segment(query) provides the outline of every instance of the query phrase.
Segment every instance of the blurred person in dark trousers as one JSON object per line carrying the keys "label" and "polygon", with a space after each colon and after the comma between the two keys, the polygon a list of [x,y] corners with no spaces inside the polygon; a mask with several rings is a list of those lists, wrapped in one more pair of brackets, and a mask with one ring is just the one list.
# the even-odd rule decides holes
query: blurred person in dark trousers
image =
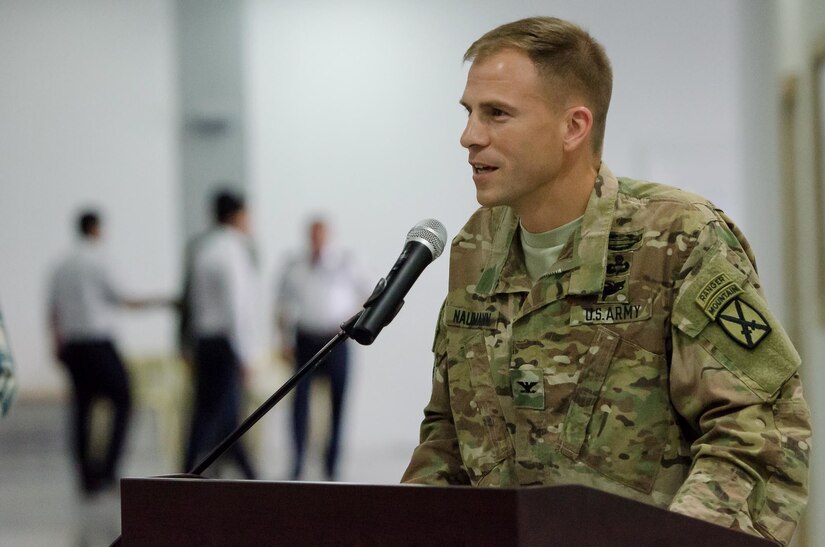
{"label": "blurred person in dark trousers", "polygon": [[[184,468],[188,471],[194,467],[197,459],[215,446],[238,426],[245,371],[251,363],[256,304],[259,296],[257,289],[258,281],[249,233],[249,219],[243,198],[228,192],[222,192],[216,196],[214,204],[215,227],[198,240],[192,251],[191,266],[191,279],[186,297],[191,315],[191,332],[194,343],[193,366],[195,397],[191,428],[185,455]],[[244,446],[239,442],[228,452],[246,479],[255,479],[256,473]]]}
{"label": "blurred person in dark trousers", "polygon": [[[339,326],[359,309],[371,291],[370,279],[351,253],[331,248],[328,244],[329,235],[327,223],[318,217],[309,224],[307,249],[288,261],[280,281],[276,319],[281,341],[281,355],[288,362],[294,362],[296,370],[307,362],[339,331]],[[336,478],[341,435],[342,421],[349,366],[348,346],[344,343],[334,348],[315,372],[315,376],[324,376],[329,379],[331,404],[331,423],[324,460],[324,477],[330,481]],[[292,418],[294,457],[291,476],[294,481],[301,478],[306,451],[311,382],[305,380],[296,387]]]}
{"label": "blurred person in dark trousers", "polygon": [[[55,355],[65,366],[71,378],[73,389],[72,437],[73,453],[79,469],[82,490],[89,495],[114,486],[126,436],[131,408],[130,384],[127,372],[114,343],[114,325],[117,307],[136,308],[168,304],[164,299],[135,299],[126,297],[115,284],[104,256],[102,246],[102,222],[98,211],[90,210],[80,214],[78,219],[79,241],[76,247],[56,268],[52,277],[49,308]],[[90,451],[91,413],[92,404],[101,398],[112,403],[113,413],[102,458]]]}

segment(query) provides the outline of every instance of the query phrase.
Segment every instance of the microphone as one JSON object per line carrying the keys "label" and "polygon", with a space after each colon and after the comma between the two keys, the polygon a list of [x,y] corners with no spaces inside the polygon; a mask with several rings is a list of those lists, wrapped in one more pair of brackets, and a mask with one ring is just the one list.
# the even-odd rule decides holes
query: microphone
{"label": "microphone", "polygon": [[446,246],[447,232],[442,223],[434,219],[425,219],[417,223],[407,234],[405,245],[399,257],[385,278],[380,279],[373,292],[364,304],[361,312],[341,327],[344,331],[359,344],[368,345],[372,343],[384,327],[392,321],[404,303],[404,297],[427,265],[440,256]]}
{"label": "microphone", "polygon": [[[349,337],[364,345],[370,345],[380,332],[395,316],[403,305],[403,298],[426,266],[441,254],[446,246],[447,232],[442,223],[433,219],[426,219],[419,222],[409,231],[401,254],[386,277],[380,280],[361,311],[341,325],[341,331],[323,347],[274,393],[263,403],[188,473],[170,477],[177,478],[197,478],[244,434],[293,389],[307,375],[313,372],[330,352]],[[121,546],[122,535],[114,541],[110,547]]]}

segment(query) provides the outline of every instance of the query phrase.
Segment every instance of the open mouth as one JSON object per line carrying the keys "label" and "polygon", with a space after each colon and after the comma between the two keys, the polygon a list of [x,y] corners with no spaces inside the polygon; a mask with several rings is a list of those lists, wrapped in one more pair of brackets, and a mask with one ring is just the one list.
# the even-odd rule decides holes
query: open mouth
{"label": "open mouth", "polygon": [[473,163],[471,165],[473,169],[474,174],[488,173],[497,170],[497,167],[481,164]]}

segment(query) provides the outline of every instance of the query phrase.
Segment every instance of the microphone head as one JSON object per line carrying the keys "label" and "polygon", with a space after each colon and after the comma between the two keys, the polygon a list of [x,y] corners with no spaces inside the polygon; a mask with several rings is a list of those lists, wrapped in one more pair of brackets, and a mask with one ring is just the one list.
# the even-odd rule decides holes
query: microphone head
{"label": "microphone head", "polygon": [[440,221],[433,219],[425,219],[420,221],[408,232],[405,243],[412,241],[417,241],[422,243],[429,248],[432,254],[433,261],[442,254],[447,242],[447,232],[444,226]]}

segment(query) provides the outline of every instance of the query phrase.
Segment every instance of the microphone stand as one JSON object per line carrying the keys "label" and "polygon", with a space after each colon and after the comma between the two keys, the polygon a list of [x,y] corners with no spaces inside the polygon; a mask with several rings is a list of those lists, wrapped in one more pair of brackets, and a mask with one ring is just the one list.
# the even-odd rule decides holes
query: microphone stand
{"label": "microphone stand", "polygon": [[293,389],[307,375],[314,371],[332,350],[349,337],[343,330],[338,333],[272,395],[218,445],[199,463],[187,474],[200,475],[213,463],[270,410]]}
{"label": "microphone stand", "polygon": [[[315,370],[329,353],[335,348],[349,338],[351,329],[365,310],[362,310],[341,325],[341,330],[273,394],[262,404],[191,470],[187,473],[180,475],[172,475],[171,478],[200,478],[201,474],[233,445],[273,407],[289,393],[306,376]],[[122,536],[119,536],[109,547],[121,546]]]}

